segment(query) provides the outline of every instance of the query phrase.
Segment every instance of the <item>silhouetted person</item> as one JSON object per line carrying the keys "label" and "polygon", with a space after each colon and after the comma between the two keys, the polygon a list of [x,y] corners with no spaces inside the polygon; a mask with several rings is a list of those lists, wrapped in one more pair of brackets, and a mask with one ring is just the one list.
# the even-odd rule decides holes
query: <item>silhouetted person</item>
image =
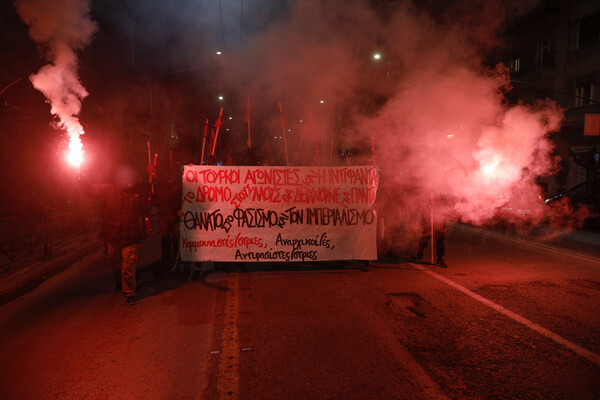
{"label": "silhouetted person", "polygon": [[[433,230],[433,234],[435,241],[435,245],[436,259],[435,264],[443,268],[448,267],[444,259],[445,253],[446,222],[445,218],[437,214],[434,207]],[[416,258],[419,260],[423,259],[425,249],[429,243],[431,238],[431,207],[443,202],[443,199],[437,198],[435,204],[429,204],[429,207],[424,207],[422,214],[422,229],[421,236],[419,240],[418,249]]]}
{"label": "silhouetted person", "polygon": [[136,269],[138,245],[142,239],[142,219],[146,224],[146,234],[151,235],[153,234],[148,217],[149,207],[148,195],[149,191],[148,184],[141,184],[134,169],[129,166],[121,166],[116,169],[113,184],[91,184],[87,183],[84,189],[98,198],[101,206],[102,228],[101,234],[106,243],[107,253],[115,278],[115,290],[120,291],[125,295],[127,303],[133,306],[136,302]]}
{"label": "silhouetted person", "polygon": [[177,253],[178,239],[177,229],[179,219],[178,212],[181,208],[181,193],[182,192],[180,175],[172,173],[164,182],[157,183],[157,200],[160,219],[160,228],[163,271],[166,271],[172,267]]}

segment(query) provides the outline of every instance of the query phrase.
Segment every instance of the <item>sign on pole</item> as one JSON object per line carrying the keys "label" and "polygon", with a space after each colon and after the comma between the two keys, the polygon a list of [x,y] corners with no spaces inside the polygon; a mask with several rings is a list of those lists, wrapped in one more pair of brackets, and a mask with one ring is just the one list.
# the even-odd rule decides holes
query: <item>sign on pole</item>
{"label": "sign on pole", "polygon": [[372,166],[338,167],[265,167],[243,166],[209,166],[187,165],[183,173],[183,217],[181,225],[180,253],[183,261],[289,262],[306,261],[349,260],[376,260],[376,229],[377,219],[373,206],[376,198],[378,183],[378,171]]}

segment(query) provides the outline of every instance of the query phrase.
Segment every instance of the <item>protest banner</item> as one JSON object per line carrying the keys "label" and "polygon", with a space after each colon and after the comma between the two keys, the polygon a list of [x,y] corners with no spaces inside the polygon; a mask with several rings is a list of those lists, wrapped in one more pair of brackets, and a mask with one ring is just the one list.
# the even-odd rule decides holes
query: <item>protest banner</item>
{"label": "protest banner", "polygon": [[331,167],[295,167],[209,166],[189,165],[184,168],[182,179],[183,188],[180,251],[182,261],[281,262],[350,260],[376,260],[376,228],[377,220],[373,205],[376,198],[378,183],[378,172],[373,166]]}

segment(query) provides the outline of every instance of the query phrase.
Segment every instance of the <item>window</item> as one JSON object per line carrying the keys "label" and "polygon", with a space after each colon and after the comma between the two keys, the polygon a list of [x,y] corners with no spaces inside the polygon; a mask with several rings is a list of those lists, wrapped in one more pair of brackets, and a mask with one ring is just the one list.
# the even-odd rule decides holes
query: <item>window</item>
{"label": "window", "polygon": [[584,98],[584,87],[582,86],[576,86],[575,93],[576,98],[575,99],[575,107],[578,107],[583,105]]}
{"label": "window", "polygon": [[591,104],[592,100],[596,100],[596,86],[593,77],[586,78],[581,78],[576,81],[575,86],[575,107],[584,106],[582,105]]}
{"label": "window", "polygon": [[594,14],[580,20],[579,25],[578,47],[580,48],[596,43],[600,42],[600,12]]}
{"label": "window", "polygon": [[168,140],[170,149],[172,150],[176,148],[179,144],[179,137],[178,128],[176,122],[171,122],[171,125]]}
{"label": "window", "polygon": [[536,50],[536,66],[543,66],[547,65],[550,61],[550,39],[548,38],[538,43]]}
{"label": "window", "polygon": [[509,66],[510,72],[518,72],[520,69],[520,58],[515,58],[509,62]]}

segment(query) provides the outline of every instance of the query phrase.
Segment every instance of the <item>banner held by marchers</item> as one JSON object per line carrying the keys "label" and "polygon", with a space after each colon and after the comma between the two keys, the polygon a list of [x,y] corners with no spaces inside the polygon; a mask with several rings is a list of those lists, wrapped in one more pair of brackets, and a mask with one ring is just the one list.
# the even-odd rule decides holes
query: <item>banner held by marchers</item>
{"label": "banner held by marchers", "polygon": [[371,166],[339,167],[289,167],[209,166],[188,165],[184,169],[182,178],[183,197],[180,250],[183,261],[291,262],[297,261],[376,260],[376,232],[377,218],[373,206],[377,195],[378,181],[378,171]]}

